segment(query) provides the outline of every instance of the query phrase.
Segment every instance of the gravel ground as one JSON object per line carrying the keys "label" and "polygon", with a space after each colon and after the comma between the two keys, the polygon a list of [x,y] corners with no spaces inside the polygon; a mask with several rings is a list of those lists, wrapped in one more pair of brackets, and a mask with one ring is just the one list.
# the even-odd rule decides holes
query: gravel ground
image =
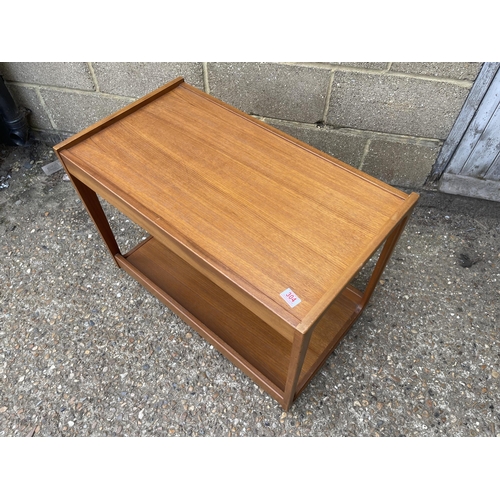
{"label": "gravel ground", "polygon": [[[126,273],[115,267],[70,182],[65,182],[62,170],[47,177],[41,167],[56,159],[49,147],[38,142],[26,148],[0,147],[0,436],[500,436],[500,353],[498,321],[500,317],[500,204],[424,191],[367,310],[293,406],[287,412]],[[110,206],[104,204],[122,249],[133,246],[145,233]]]}

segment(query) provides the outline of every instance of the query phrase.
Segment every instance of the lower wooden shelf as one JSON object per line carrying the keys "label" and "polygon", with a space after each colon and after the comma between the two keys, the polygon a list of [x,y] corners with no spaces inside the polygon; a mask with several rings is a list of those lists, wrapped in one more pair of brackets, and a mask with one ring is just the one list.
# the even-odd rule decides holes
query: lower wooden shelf
{"label": "lower wooden shelf", "polygon": [[[117,263],[212,344],[274,397],[280,401],[283,397],[290,361],[292,343],[281,335],[210,280],[152,237],[149,237],[124,256],[116,255]],[[300,376],[295,397],[301,392],[360,314],[362,293],[349,285],[333,303],[314,329]]]}

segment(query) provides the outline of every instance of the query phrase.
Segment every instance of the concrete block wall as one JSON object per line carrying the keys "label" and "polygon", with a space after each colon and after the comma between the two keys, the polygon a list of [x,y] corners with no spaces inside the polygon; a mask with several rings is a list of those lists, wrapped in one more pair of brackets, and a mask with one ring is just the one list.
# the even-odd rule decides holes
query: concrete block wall
{"label": "concrete block wall", "polygon": [[183,76],[187,82],[264,121],[378,178],[396,186],[417,188],[423,185],[481,67],[481,62],[428,63],[406,62],[239,63],[178,62],[174,63],[48,63],[0,63],[0,70],[18,104],[31,109],[30,124],[39,138],[54,144],[100,119],[178,76]]}

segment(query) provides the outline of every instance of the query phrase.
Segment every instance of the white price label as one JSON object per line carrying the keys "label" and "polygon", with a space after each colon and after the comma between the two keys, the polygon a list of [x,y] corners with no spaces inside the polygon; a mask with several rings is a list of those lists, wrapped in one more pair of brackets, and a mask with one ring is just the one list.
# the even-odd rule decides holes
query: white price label
{"label": "white price label", "polygon": [[292,308],[299,304],[302,300],[289,288],[285,290],[280,294],[280,295],[287,303]]}

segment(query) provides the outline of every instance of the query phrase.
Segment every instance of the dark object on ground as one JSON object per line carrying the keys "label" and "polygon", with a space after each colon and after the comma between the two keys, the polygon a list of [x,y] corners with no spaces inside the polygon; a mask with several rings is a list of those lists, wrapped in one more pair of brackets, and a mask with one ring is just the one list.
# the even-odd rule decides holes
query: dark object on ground
{"label": "dark object on ground", "polygon": [[459,263],[461,267],[468,268],[472,267],[477,261],[470,257],[469,255],[463,253],[459,255]]}
{"label": "dark object on ground", "polygon": [[0,143],[8,145],[23,146],[27,144],[29,140],[29,128],[26,117],[31,111],[24,108],[19,108],[16,104],[13,98],[5,84],[2,76],[0,74]]}

